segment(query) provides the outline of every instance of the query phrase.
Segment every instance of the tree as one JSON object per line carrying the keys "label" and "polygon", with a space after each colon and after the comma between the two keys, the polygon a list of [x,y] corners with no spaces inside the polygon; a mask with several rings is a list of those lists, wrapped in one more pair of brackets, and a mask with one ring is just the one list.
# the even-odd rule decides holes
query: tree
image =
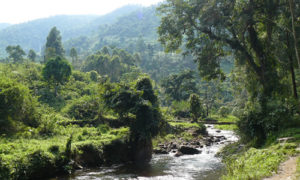
{"label": "tree", "polygon": [[162,80],[161,85],[164,90],[165,94],[167,94],[167,96],[173,100],[179,101],[182,100],[186,100],[188,99],[190,94],[192,93],[196,93],[197,91],[195,79],[194,74],[194,72],[189,70],[187,70],[178,74],[174,74]]}
{"label": "tree", "polygon": [[26,54],[23,49],[22,49],[20,45],[16,45],[18,46],[8,46],[6,47],[6,51],[9,55],[9,59],[10,57],[13,61],[13,63],[21,63],[24,59],[24,57],[22,56],[26,55]]}
{"label": "tree", "polygon": [[72,64],[75,64],[73,63],[77,62],[78,57],[76,49],[73,47],[72,47],[70,51],[70,56],[72,59]]}
{"label": "tree", "polygon": [[195,122],[202,116],[204,116],[204,111],[203,107],[201,103],[200,97],[196,94],[191,94],[189,98],[189,100],[190,112],[192,116],[193,122]]}
{"label": "tree", "polygon": [[227,1],[221,0],[211,1],[201,0],[197,1],[177,0],[167,0],[166,3],[160,6],[159,10],[163,17],[158,31],[160,42],[165,46],[167,51],[176,50],[180,48],[183,43],[186,48],[186,53],[192,53],[198,63],[198,67],[201,76],[209,79],[224,78],[220,65],[221,59],[231,53],[235,55],[236,64],[247,67],[249,75],[253,78],[253,82],[259,83],[255,89],[250,89],[257,91],[253,95],[259,98],[261,105],[265,107],[268,99],[276,92],[279,82],[278,76],[276,70],[276,60],[273,56],[273,35],[274,23],[269,23],[281,17],[278,10],[280,1],[260,1],[256,0],[244,1]]}
{"label": "tree", "polygon": [[28,59],[29,59],[33,62],[35,62],[36,56],[37,56],[34,50],[30,49],[28,53]]}
{"label": "tree", "polygon": [[136,89],[142,91],[143,91],[142,98],[146,100],[150,101],[153,106],[157,106],[158,104],[157,105],[158,101],[157,103],[157,97],[154,92],[151,81],[148,77],[142,77],[144,78],[139,79],[136,84]]}
{"label": "tree", "polygon": [[42,71],[43,78],[51,85],[53,85],[55,89],[55,94],[57,97],[57,90],[58,86],[68,81],[72,73],[71,66],[67,61],[58,56],[58,57],[51,59],[46,63]]}
{"label": "tree", "polygon": [[46,44],[45,49],[45,59],[46,61],[57,56],[65,57],[64,56],[64,50],[62,44],[62,39],[60,34],[60,30],[59,32],[56,27],[53,27],[49,33]]}
{"label": "tree", "polygon": [[[135,87],[131,87],[127,85],[106,83],[104,86],[104,90],[102,96],[107,107],[108,107],[117,112],[122,119],[126,120],[125,122],[130,128],[130,138],[131,152],[132,160],[138,163],[150,162],[152,155],[152,143],[151,138],[156,136],[158,133],[159,127],[162,117],[159,110],[159,105],[155,103],[157,99],[152,88],[151,81],[149,78],[143,78],[136,82]],[[130,113],[134,115],[134,117],[130,117],[126,116]],[[141,93],[140,91],[144,91]]]}
{"label": "tree", "polygon": [[[291,38],[280,39],[290,26],[285,24],[281,27],[282,18],[286,16],[288,2],[292,2],[291,11],[293,15],[295,6],[294,1],[256,0],[249,0],[245,1],[235,0],[228,1],[222,0],[209,1],[205,0],[168,0],[163,4],[159,8],[162,18],[160,26],[158,30],[160,42],[166,47],[166,51],[175,51],[184,46],[186,54],[192,54],[198,64],[198,68],[200,76],[208,80],[215,79],[224,79],[224,74],[220,67],[220,63],[229,55],[234,55],[235,59],[235,65],[243,70],[244,75],[243,84],[247,91],[249,96],[249,100],[244,113],[238,124],[239,130],[243,137],[247,137],[260,140],[259,144],[265,141],[267,136],[273,133],[277,133],[282,128],[282,119],[288,121],[291,116],[284,117],[283,113],[290,114],[291,107],[295,106],[293,102],[288,100],[292,93],[287,95],[287,89],[292,86],[286,86],[286,72],[287,68],[283,68],[281,59],[279,54],[290,48],[281,49],[277,48],[281,41],[286,42],[285,46],[291,47],[292,42],[287,42]],[[292,59],[284,56],[285,64],[293,65]],[[297,57],[296,47],[295,47],[291,57]],[[297,37],[293,36],[294,47]]]}
{"label": "tree", "polygon": [[31,96],[30,91],[27,87],[19,83],[15,80],[10,79],[2,76],[0,79],[0,133],[11,133],[18,124],[14,122],[21,122],[26,125],[33,127],[38,127],[38,115],[36,111],[37,99]]}
{"label": "tree", "polygon": [[299,69],[300,67],[300,57],[298,47],[298,42],[295,24],[296,24],[295,21],[295,8],[296,4],[295,4],[294,0],[288,0],[289,2],[290,12],[291,16],[292,32],[294,40],[294,45],[296,56],[296,60],[297,58]]}

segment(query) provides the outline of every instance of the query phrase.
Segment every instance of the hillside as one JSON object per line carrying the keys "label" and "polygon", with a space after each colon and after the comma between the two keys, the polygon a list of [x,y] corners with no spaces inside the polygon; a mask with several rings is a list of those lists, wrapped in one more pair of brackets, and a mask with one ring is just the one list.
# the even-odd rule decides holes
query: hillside
{"label": "hillside", "polygon": [[8,27],[9,26],[11,25],[7,23],[0,23],[0,30],[1,30]]}
{"label": "hillside", "polygon": [[[92,15],[59,15],[47,18],[40,19],[19,24],[9,26],[9,28],[7,24],[0,25],[0,57],[5,57],[5,48],[9,45],[16,45],[18,44],[22,46],[24,50],[28,51],[29,49],[33,49],[39,53],[45,43],[46,38],[51,28],[55,26],[59,29],[62,35],[64,41],[66,40],[84,35],[88,35],[97,30],[100,25],[113,23],[118,17],[136,10],[141,7],[137,5],[129,5],[118,9],[108,14],[102,16]],[[3,28],[1,31],[1,26]]]}
{"label": "hillside", "polygon": [[160,22],[160,18],[156,14],[156,6],[152,6],[145,8],[141,8],[133,12],[127,14],[118,18],[114,23],[102,25],[96,32],[91,35],[82,36],[68,40],[64,44],[66,50],[70,49],[74,47],[80,51],[90,52],[96,51],[100,49],[101,47],[109,45],[115,46],[126,49],[132,51],[136,46],[138,42],[138,39],[142,37],[146,41],[159,45],[157,41],[157,36],[156,32]]}

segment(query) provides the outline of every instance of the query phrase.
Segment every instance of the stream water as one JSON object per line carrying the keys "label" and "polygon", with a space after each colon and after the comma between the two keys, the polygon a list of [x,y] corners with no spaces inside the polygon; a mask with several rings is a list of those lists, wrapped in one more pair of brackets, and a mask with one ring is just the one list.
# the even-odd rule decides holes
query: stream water
{"label": "stream water", "polygon": [[148,167],[134,167],[127,165],[121,165],[109,167],[103,167],[98,169],[94,169],[77,171],[72,177],[64,178],[59,178],[56,180],[97,180],[126,179],[135,179],[146,180],[151,179],[155,180],[157,179],[161,180],[180,179],[188,180],[186,179],[205,180],[215,180],[219,179],[224,172],[224,166],[222,163],[220,158],[215,157],[216,153],[225,145],[231,142],[234,142],[238,140],[237,136],[231,131],[227,131],[223,130],[219,132],[211,125],[206,127],[209,135],[214,136],[225,136],[226,139],[208,146],[201,148],[202,153],[194,155],[186,155],[178,157],[174,157],[174,154],[162,155],[154,155]]}

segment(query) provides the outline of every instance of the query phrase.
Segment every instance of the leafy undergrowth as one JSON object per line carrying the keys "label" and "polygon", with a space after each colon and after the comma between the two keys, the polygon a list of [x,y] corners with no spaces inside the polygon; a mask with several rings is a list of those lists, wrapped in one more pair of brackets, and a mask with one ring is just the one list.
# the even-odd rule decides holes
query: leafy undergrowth
{"label": "leafy undergrowth", "polygon": [[[73,168],[69,164],[69,158],[76,152],[77,154],[84,153],[79,149],[84,145],[90,145],[91,147],[98,148],[100,153],[103,146],[110,143],[115,140],[125,138],[128,136],[128,128],[112,129],[105,125],[101,125],[97,127],[85,127],[81,128],[76,125],[65,127],[60,127],[60,133],[53,136],[41,137],[42,136],[30,137],[23,136],[11,137],[0,137],[0,179],[30,179],[30,177],[41,178],[48,172],[50,176],[58,172],[64,173],[69,171]],[[68,154],[68,142],[70,138],[72,134],[71,150],[72,154]]]}
{"label": "leafy undergrowth", "polygon": [[300,143],[300,128],[289,128],[285,130],[279,134],[279,138],[286,137],[290,137],[294,138],[293,141],[293,142]]}
{"label": "leafy undergrowth", "polygon": [[180,143],[192,141],[194,139],[201,139],[203,134],[206,134],[206,128],[203,124],[199,123],[183,122],[169,122],[170,128],[170,132],[167,134],[158,136],[152,140],[153,146],[155,148],[159,145],[157,144],[162,144],[170,142],[176,142],[180,144]]}
{"label": "leafy undergrowth", "polygon": [[261,149],[251,148],[241,154],[233,155],[225,159],[224,161],[226,164],[227,170],[227,174],[222,177],[223,180],[229,180],[252,179],[260,179],[264,177],[271,176],[273,172],[277,172],[280,163],[287,159],[288,156],[294,155],[298,152],[296,150],[297,144],[295,143],[287,143],[283,145],[278,144],[270,146],[267,148]]}
{"label": "leafy undergrowth", "polygon": [[[219,122],[231,122],[236,123],[238,120],[238,118],[232,115],[229,115],[225,117],[217,116],[218,115],[214,115],[213,114],[212,119],[216,119]],[[231,124],[229,125],[216,125],[215,128],[223,130],[237,130],[237,125],[235,124]]]}

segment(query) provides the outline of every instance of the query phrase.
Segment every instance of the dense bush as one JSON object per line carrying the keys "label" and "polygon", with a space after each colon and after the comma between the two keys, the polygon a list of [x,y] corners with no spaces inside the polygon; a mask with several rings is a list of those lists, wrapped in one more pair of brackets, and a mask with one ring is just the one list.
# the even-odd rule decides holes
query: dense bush
{"label": "dense bush", "polygon": [[269,102],[264,110],[258,105],[253,105],[248,112],[243,115],[237,123],[239,133],[244,141],[253,140],[253,145],[258,146],[264,143],[268,136],[275,134],[285,127],[286,122],[291,121],[292,117],[291,111],[286,107],[279,101],[269,101]]}
{"label": "dense bush", "polygon": [[38,115],[36,110],[37,102],[35,98],[31,96],[29,89],[25,86],[19,83],[14,80],[3,77],[1,77],[0,82],[0,132],[8,132],[16,128],[16,124],[21,123],[28,126],[37,127],[39,123],[38,122]]}
{"label": "dense bush", "polygon": [[190,111],[193,121],[197,121],[198,118],[203,117],[204,117],[204,111],[200,98],[197,94],[191,94],[189,98],[189,107]]}
{"label": "dense bush", "polygon": [[84,96],[80,98],[72,101],[61,111],[65,113],[71,118],[74,118],[78,120],[92,120],[96,118],[101,112],[99,112],[100,105],[99,102],[99,98],[98,98],[91,96]]}
{"label": "dense bush", "polygon": [[221,117],[225,117],[229,115],[229,109],[227,107],[223,106],[221,108],[220,106],[219,112],[218,112]]}
{"label": "dense bush", "polygon": [[181,118],[190,118],[190,114],[189,103],[188,101],[173,101],[171,106],[173,113],[174,116]]}

